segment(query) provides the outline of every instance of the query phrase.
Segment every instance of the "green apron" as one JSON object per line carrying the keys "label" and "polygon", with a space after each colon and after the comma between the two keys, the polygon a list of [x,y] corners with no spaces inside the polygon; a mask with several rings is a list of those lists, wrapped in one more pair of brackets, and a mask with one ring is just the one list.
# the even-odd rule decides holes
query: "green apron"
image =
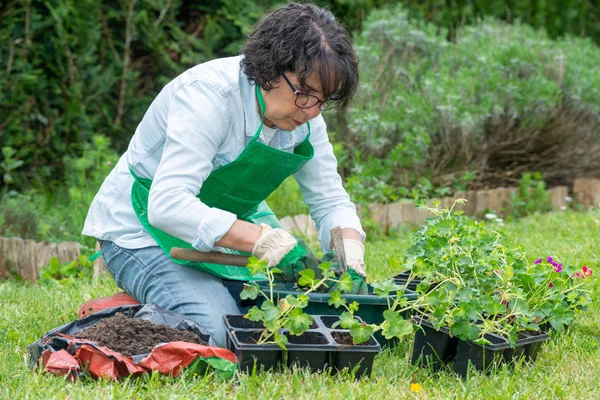
{"label": "green apron", "polygon": [[[262,115],[261,124],[248,145],[236,160],[213,171],[203,183],[198,197],[205,205],[234,213],[239,219],[257,224],[265,223],[274,227],[281,227],[280,223],[264,201],[285,179],[296,172],[314,156],[314,150],[309,141],[310,133],[310,125],[308,125],[309,133],[303,142],[294,149],[294,154],[275,149],[257,141],[263,126],[265,110],[264,100],[257,84],[256,93]],[[169,251],[174,247],[191,248],[193,246],[150,225],[147,211],[148,197],[152,181],[138,176],[129,168],[135,179],[132,189],[132,204],[136,214],[144,227],[173,262],[213,274],[222,278],[234,280],[252,280],[265,279],[261,276],[252,276],[246,268],[172,259]],[[244,254],[240,252],[226,249],[228,253]]]}

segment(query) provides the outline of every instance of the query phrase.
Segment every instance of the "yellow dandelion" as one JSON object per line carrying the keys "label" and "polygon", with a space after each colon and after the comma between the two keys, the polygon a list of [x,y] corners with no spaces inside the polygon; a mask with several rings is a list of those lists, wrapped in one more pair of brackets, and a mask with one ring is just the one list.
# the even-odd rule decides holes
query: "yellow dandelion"
{"label": "yellow dandelion", "polygon": [[420,384],[416,383],[414,383],[410,385],[410,391],[415,392],[417,393],[421,391],[421,387]]}

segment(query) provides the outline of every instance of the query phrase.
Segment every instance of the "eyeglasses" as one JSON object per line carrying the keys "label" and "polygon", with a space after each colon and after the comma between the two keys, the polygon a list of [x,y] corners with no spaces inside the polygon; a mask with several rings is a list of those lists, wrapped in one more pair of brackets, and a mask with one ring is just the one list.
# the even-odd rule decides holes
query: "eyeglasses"
{"label": "eyeglasses", "polygon": [[295,105],[300,108],[311,108],[319,104],[320,111],[326,110],[328,105],[326,99],[325,101],[320,99],[316,96],[307,93],[299,90],[292,84],[285,74],[282,75],[292,90],[293,90],[296,97],[295,100]]}

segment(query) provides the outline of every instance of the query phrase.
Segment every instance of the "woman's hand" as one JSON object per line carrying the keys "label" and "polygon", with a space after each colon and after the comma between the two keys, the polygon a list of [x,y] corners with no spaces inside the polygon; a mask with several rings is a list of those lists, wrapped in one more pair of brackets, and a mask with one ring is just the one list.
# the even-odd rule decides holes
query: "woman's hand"
{"label": "woman's hand", "polygon": [[366,268],[364,260],[365,248],[362,242],[354,239],[343,238],[344,245],[346,258],[346,262],[347,266],[355,271],[359,275],[364,278],[366,278]]}
{"label": "woman's hand", "polygon": [[322,276],[318,266],[318,261],[304,242],[298,240],[295,236],[280,228],[272,228],[265,224],[261,224],[262,232],[252,251],[252,255],[256,257],[260,260],[267,260],[269,267],[276,267],[282,271],[281,275],[277,274],[276,278],[280,277],[283,282],[297,282],[300,276],[299,272],[305,269],[314,269],[316,277]]}

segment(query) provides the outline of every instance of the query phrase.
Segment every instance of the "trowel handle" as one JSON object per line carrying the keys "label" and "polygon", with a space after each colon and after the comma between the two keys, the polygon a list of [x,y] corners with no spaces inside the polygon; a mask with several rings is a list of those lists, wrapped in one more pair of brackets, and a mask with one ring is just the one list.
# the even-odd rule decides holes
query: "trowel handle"
{"label": "trowel handle", "polygon": [[201,252],[196,250],[183,248],[172,248],[170,252],[170,256],[175,259],[182,260],[200,262],[240,267],[245,267],[248,263],[249,257],[240,255],[216,252]]}

